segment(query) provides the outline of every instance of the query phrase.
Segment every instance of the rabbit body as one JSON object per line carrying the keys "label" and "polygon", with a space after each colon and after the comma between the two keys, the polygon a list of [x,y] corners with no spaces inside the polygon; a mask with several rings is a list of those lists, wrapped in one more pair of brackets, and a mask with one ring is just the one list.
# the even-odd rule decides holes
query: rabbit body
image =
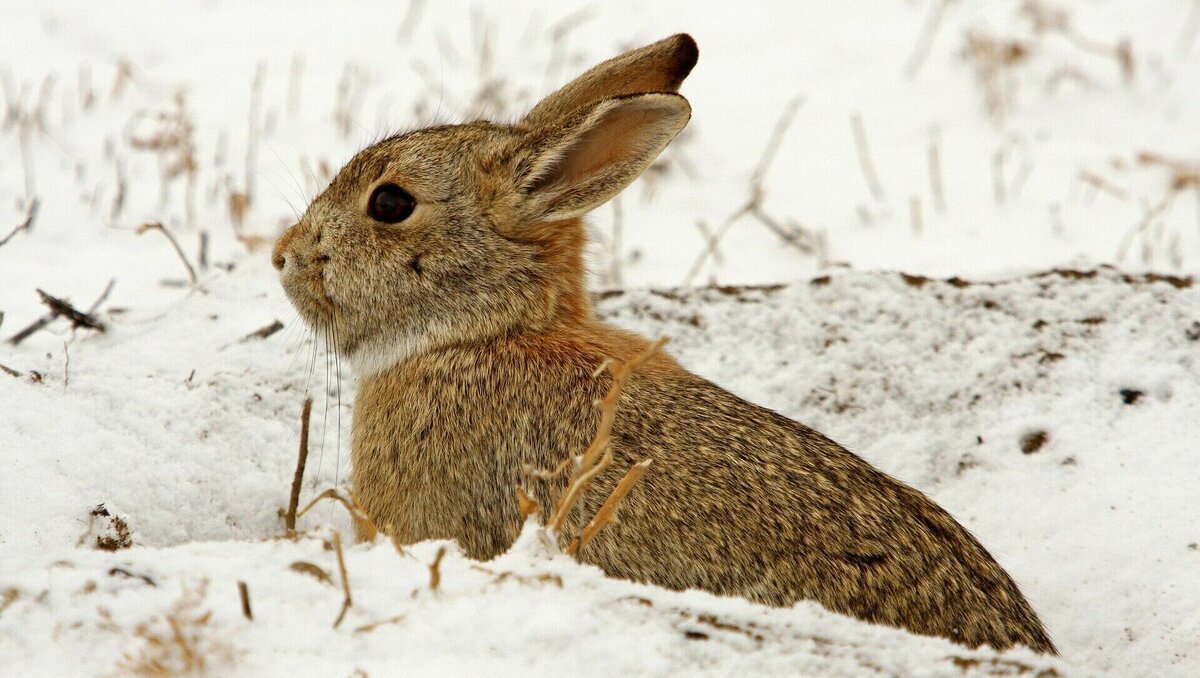
{"label": "rabbit body", "polygon": [[[353,421],[352,492],[374,523],[404,543],[437,538],[456,539],[471,558],[488,559],[508,549],[522,526],[515,488],[525,487],[542,499],[562,490],[565,478],[531,480],[527,469],[551,469],[588,446],[600,416],[593,404],[609,390],[611,376],[594,374],[605,359],[627,361],[647,348],[646,340],[595,319],[584,289],[582,214],[609,199],[640,174],[688,121],[691,107],[675,92],[696,61],[696,46],[688,36],[676,36],[604,62],[546,99],[516,126],[480,122],[422,130],[385,140],[358,154],[278,242],[273,257],[289,296],[310,324],[322,328],[361,374]],[[696,588],[779,606],[812,599],[832,610],[973,646],[1023,646],[1054,653],[1050,638],[1012,580],[975,539],[940,507],[810,428],[738,398],[659,354],[635,372],[619,398],[612,438],[613,464],[597,477],[576,511],[592,516],[631,464],[652,458],[649,473],[621,502],[613,519],[579,555],[614,576],[679,589]],[[563,531],[569,536],[579,528],[570,520]]]}
{"label": "rabbit body", "polygon": [[[615,576],[677,589],[697,588],[777,606],[814,599],[832,610],[973,646],[1023,644],[1040,651],[1053,651],[1049,638],[1012,580],[969,533],[925,496],[883,474],[816,431],[743,400],[690,373],[664,355],[636,372],[620,397],[613,433],[613,462],[584,497],[581,515],[592,516],[628,467],[644,459],[654,459],[648,475],[620,504],[616,517],[580,553],[582,559]],[[550,469],[589,443],[599,417],[593,403],[606,393],[610,377],[595,379],[592,372],[607,357],[630,360],[646,342],[596,323],[578,334],[504,339],[415,358],[362,382],[356,404],[353,461],[355,499],[406,543],[435,538],[457,539],[472,558],[489,559],[507,550],[522,523],[513,489],[530,483],[521,468]]]}

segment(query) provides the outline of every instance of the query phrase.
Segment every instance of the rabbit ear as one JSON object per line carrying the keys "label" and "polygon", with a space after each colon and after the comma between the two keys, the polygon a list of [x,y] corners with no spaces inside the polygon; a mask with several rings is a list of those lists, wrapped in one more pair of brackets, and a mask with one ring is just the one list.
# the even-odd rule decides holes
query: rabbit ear
{"label": "rabbit ear", "polygon": [[523,122],[526,127],[539,127],[560,122],[573,116],[602,99],[624,95],[657,92],[675,92],[693,68],[698,58],[698,49],[694,40],[688,34],[678,34],[647,46],[627,52],[597,65],[544,99],[528,113]]}
{"label": "rabbit ear", "polygon": [[532,222],[554,221],[579,216],[609,200],[641,174],[688,123],[692,111],[685,97],[672,92],[629,95],[604,99],[565,126],[532,132],[526,148],[538,149],[522,163],[525,169],[517,178],[524,214]]}

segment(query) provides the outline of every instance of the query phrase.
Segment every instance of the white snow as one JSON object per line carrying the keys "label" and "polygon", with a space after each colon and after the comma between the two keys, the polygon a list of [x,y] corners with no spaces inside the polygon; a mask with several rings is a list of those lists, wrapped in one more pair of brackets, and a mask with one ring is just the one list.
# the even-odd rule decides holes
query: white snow
{"label": "white snow", "polygon": [[[0,141],[0,240],[24,217],[33,192],[41,205],[32,227],[0,246],[0,335],[6,339],[45,313],[37,288],[86,308],[115,279],[100,313],[108,332],[71,331],[62,319],[1,354],[0,421],[0,675],[99,675],[127,672],[143,659],[184,660],[167,622],[171,612],[214,675],[571,674],[1040,675],[1200,674],[1200,526],[1195,509],[1200,411],[1200,287],[1141,276],[1147,270],[1183,276],[1200,271],[1200,203],[1196,187],[1170,193],[1170,170],[1137,160],[1146,151],[1181,161],[1181,171],[1200,163],[1200,47],[1189,40],[1196,3],[1091,2],[1066,4],[1075,38],[1037,33],[1018,2],[949,2],[918,75],[904,72],[934,2],[751,3],[611,2],[572,9],[553,4],[422,3],[404,29],[407,3],[306,4],[209,2],[20,4],[3,8],[0,55],[6,110]],[[741,395],[819,428],[886,471],[928,493],[980,538],[1019,583],[1059,644],[1063,660],[972,650],[847,619],[807,603],[783,611],[695,592],[675,593],[615,580],[539,550],[530,530],[511,554],[480,564],[449,551],[435,592],[427,568],[441,544],[421,543],[402,556],[386,541],[346,549],[354,604],[335,631],[341,595],[330,535],[349,526],[340,509],[321,507],[300,521],[306,537],[280,541],[304,392],[315,392],[313,448],[303,500],[345,478],[353,380],[297,321],[264,254],[236,240],[228,196],[253,186],[243,234],[271,240],[351,153],[386,131],[481,113],[510,120],[544,92],[617,50],[684,30],[695,35],[701,60],[683,89],[695,109],[691,131],[667,154],[664,174],[631,187],[620,199],[619,281],[613,274],[613,209],[594,215],[596,287],[630,287],[598,303],[607,318],[647,335],[671,335],[669,350],[690,368]],[[798,95],[804,99],[765,176],[766,214],[823,238],[824,253],[798,252],[748,215],[734,223],[692,282],[784,284],[764,290],[665,290],[682,284],[707,246],[697,221],[714,231],[748,199],[751,177],[783,109]],[[973,63],[961,57],[968,29],[1023,41],[1031,55],[1005,76],[1013,104],[1002,123],[987,116]],[[159,183],[175,156],[132,147],[162,130],[182,88],[197,162],[191,199],[184,174]],[[884,195],[873,198],[857,158],[850,118],[860,113]],[[931,128],[939,129],[946,211],[937,213],[928,165]],[[135,233],[148,220],[163,221],[199,272],[196,287],[161,232]],[[1115,59],[1094,52],[1128,38],[1136,70],[1126,83]],[[114,515],[129,524],[133,548],[96,551],[96,536],[115,536]],[[332,585],[288,568],[302,560],[331,573]],[[242,618],[236,581],[248,583],[255,619]],[[1119,264],[1090,276],[1030,273],[1055,267],[1089,270]],[[264,339],[245,337],[278,319],[287,328]],[[992,281],[968,286],[893,272]],[[207,233],[209,267],[198,268],[200,233]],[[1026,455],[1021,441],[1042,431],[1046,442]]]}

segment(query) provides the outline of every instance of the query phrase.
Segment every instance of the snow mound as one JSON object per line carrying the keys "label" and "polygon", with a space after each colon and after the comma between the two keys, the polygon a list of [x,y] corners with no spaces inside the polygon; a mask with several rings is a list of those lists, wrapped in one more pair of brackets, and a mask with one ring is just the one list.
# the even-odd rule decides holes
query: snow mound
{"label": "snow mound", "polygon": [[[814,425],[894,476],[925,491],[974,532],[1021,585],[1064,653],[1062,665],[1020,651],[997,656],[858,622],[805,603],[777,610],[697,592],[678,593],[604,578],[599,571],[537,551],[529,536],[494,563],[472,563],[452,549],[441,563],[439,590],[431,591],[429,565],[442,544],[420,543],[401,556],[387,542],[346,548],[354,604],[339,629],[331,628],[342,600],[329,529],[347,529],[341,511],[318,509],[299,522],[309,537],[279,540],[295,452],[300,404],[307,383],[329,378],[314,410],[313,453],[303,499],[343,476],[352,379],[345,378],[338,403],[336,370],[295,329],[258,337],[252,332],[289,312],[265,262],[245,260],[233,274],[212,277],[167,308],[104,314],[108,332],[75,334],[53,325],[0,357],[19,377],[0,373],[0,442],[8,468],[0,477],[0,661],[9,675],[119,672],[149,661],[184,662],[188,648],[223,676],[467,671],[522,675],[692,672],[921,675],[1094,673],[1184,675],[1196,669],[1200,598],[1200,529],[1190,520],[1200,460],[1194,449],[1194,423],[1200,407],[1200,290],[1190,279],[1065,270],[1003,282],[942,281],[891,273],[841,273],[787,286],[608,292],[596,297],[602,316],[647,335],[672,335],[670,349],[686,366],[744,396]],[[238,580],[247,582],[255,620],[241,617]]]}
{"label": "snow mound", "polygon": [[[973,652],[949,643],[855,621],[806,603],[781,611],[698,592],[678,593],[606,578],[600,571],[546,551],[530,524],[512,551],[486,564],[465,559],[448,543],[424,542],[400,554],[388,543],[348,548],[346,563],[354,600],[339,628],[333,628],[342,600],[338,571],[329,541],[319,538],[249,542],[194,543],[165,548],[140,547],[117,554],[82,550],[56,561],[33,559],[5,584],[6,608],[0,624],[6,675],[98,675],[109,672],[210,670],[214,675],[279,676],[316,675],[697,675],[793,674],[833,676],[886,675],[1058,675],[1057,663],[1021,650],[1007,653]],[[246,582],[253,620],[243,616],[237,582]],[[437,589],[432,588],[430,564],[439,559]],[[51,642],[66,650],[48,651]]]}

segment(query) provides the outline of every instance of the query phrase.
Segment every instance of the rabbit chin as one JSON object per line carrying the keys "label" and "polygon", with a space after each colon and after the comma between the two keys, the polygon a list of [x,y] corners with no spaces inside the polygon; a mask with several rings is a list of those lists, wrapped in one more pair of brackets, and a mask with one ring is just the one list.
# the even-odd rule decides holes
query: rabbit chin
{"label": "rabbit chin", "polygon": [[344,354],[359,379],[374,376],[413,357],[429,351],[437,345],[434,335],[426,328],[411,328],[394,333],[374,336],[345,351]]}

